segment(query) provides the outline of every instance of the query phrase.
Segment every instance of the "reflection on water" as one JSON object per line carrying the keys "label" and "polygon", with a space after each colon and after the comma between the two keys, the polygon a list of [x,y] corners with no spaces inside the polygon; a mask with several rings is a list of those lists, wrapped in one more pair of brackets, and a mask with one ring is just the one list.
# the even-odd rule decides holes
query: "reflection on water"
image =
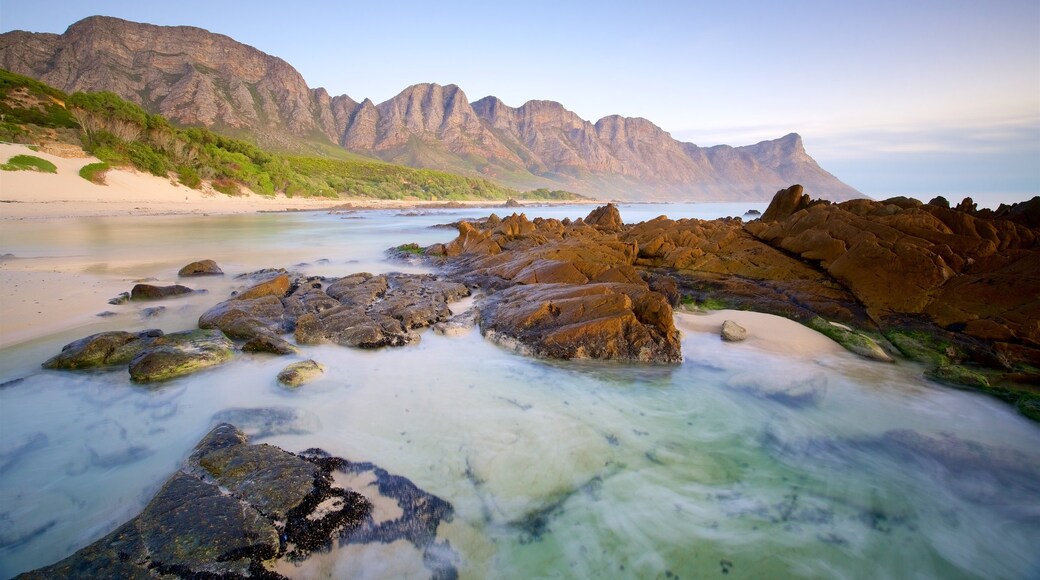
{"label": "reflection on water", "polygon": [[[327,366],[323,377],[293,392],[280,388],[274,376],[295,357],[241,354],[230,364],[151,388],[131,384],[126,368],[84,373],[44,371],[38,365],[74,338],[106,328],[182,330],[235,287],[234,274],[262,267],[299,264],[308,275],[402,269],[382,259],[382,249],[404,242],[433,243],[453,235],[427,226],[485,212],[474,210],[405,217],[388,213],[264,215],[228,218],[163,218],[132,220],[67,232],[60,244],[26,230],[5,239],[2,251],[66,264],[67,272],[101,263],[94,276],[126,287],[126,276],[172,279],[177,268],[196,258],[215,258],[229,276],[201,281],[209,294],[162,302],[168,309],[155,319],[140,319],[135,306],[87,305],[118,314],[0,350],[0,577],[50,563],[105,534],[138,512],[212,424],[233,421],[257,439],[297,452],[314,446],[355,461],[370,461],[454,505],[454,520],[440,525],[438,537],[458,553],[463,577],[699,577],[722,574],[738,577],[1034,577],[1038,576],[1040,429],[995,400],[925,383],[911,364],[877,365],[843,353],[798,358],[720,342],[715,335],[689,333],[683,340],[686,362],[675,367],[536,361],[496,347],[475,333],[451,337],[425,332],[417,345],[372,352],[329,345],[304,347],[302,355]],[[373,577],[425,572],[411,545],[373,544],[341,550],[303,566],[282,570],[298,576],[353,573]],[[587,210],[552,210],[575,218]]]}

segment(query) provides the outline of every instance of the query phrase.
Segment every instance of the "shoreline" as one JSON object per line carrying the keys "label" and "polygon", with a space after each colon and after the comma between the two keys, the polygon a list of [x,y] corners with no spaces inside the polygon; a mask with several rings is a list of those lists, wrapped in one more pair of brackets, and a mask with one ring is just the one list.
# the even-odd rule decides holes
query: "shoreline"
{"label": "shoreline", "polygon": [[[478,200],[456,201],[410,199],[394,200],[349,197],[331,198],[292,198],[281,194],[265,196],[246,191],[235,197],[214,191],[207,184],[198,190],[189,188],[169,179],[128,169],[110,169],[105,176],[106,185],[98,185],[78,176],[81,167],[99,160],[84,153],[74,152],[77,156],[56,155],[42,150],[37,151],[23,145],[0,144],[0,160],[5,161],[16,155],[30,155],[50,161],[57,167],[57,174],[30,171],[0,171],[0,222],[10,220],[40,220],[100,217],[191,215],[228,215],[267,212],[434,209],[465,207],[515,209],[498,200]],[[552,205],[598,205],[606,202],[591,200],[519,200],[517,208]]]}

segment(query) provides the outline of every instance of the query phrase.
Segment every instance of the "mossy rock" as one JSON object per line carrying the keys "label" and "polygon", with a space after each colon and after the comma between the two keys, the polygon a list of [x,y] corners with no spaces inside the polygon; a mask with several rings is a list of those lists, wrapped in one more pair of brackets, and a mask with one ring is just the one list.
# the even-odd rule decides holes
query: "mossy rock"
{"label": "mossy rock", "polygon": [[1040,421],[1040,396],[1030,393],[1022,393],[1016,404],[1016,408],[1025,416],[1035,421]]}
{"label": "mossy rock", "polygon": [[233,356],[233,344],[220,330],[195,330],[164,335],[140,351],[130,362],[129,369],[132,380],[136,382],[152,382],[166,380],[182,376],[229,361]]}
{"label": "mossy rock", "polygon": [[851,352],[869,359],[884,362],[893,362],[893,360],[878,343],[877,341],[870,337],[846,327],[832,323],[820,317],[813,317],[805,325],[830,338]]}
{"label": "mossy rock", "polygon": [[949,364],[938,366],[926,372],[925,376],[936,381],[955,386],[964,386],[985,389],[990,388],[990,383],[988,379],[980,373],[961,365]]}
{"label": "mossy rock", "polygon": [[296,388],[321,376],[325,370],[324,366],[313,360],[307,360],[290,364],[281,371],[278,375],[279,382],[290,388]]}
{"label": "mossy rock", "polygon": [[933,344],[929,337],[922,336],[917,333],[912,333],[901,331],[891,331],[886,333],[886,338],[908,359],[936,366],[948,365],[950,361],[944,350]]}
{"label": "mossy rock", "polygon": [[43,368],[51,369],[74,370],[129,363],[138,352],[163,334],[161,330],[153,329],[134,333],[122,331],[113,331],[94,334],[65,345],[60,353],[42,364]]}

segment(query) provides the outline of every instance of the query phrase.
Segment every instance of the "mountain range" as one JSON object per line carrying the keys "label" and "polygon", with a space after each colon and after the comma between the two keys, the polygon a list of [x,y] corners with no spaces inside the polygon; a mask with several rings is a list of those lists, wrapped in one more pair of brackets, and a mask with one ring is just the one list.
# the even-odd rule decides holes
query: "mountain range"
{"label": "mountain range", "polygon": [[766,200],[776,191],[798,182],[817,197],[840,200],[863,196],[823,169],[807,154],[797,133],[745,147],[702,147],[677,140],[646,119],[612,115],[590,123],[554,101],[534,100],[513,108],[492,95],[473,102],[455,85],[415,84],[383,103],[329,95],[325,88],[310,88],[297,70],[283,60],[219,34],[190,26],[156,26],[95,15],[71,25],[63,35],[17,31],[0,34],[0,68],[40,80],[65,91],[111,91],[181,125],[202,125],[233,136],[253,139],[262,146],[283,150],[328,154],[335,147],[391,162],[483,176],[512,187],[565,189],[594,197],[652,201]]}

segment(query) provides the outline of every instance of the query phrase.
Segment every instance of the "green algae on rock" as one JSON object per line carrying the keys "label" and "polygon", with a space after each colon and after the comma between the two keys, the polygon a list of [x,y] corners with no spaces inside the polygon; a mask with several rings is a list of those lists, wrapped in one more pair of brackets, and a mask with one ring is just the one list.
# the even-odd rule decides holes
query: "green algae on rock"
{"label": "green algae on rock", "polygon": [[168,334],[154,340],[135,355],[128,365],[131,379],[136,382],[150,382],[166,380],[196,372],[203,369],[225,363],[233,357],[233,344],[220,330],[195,330]]}

